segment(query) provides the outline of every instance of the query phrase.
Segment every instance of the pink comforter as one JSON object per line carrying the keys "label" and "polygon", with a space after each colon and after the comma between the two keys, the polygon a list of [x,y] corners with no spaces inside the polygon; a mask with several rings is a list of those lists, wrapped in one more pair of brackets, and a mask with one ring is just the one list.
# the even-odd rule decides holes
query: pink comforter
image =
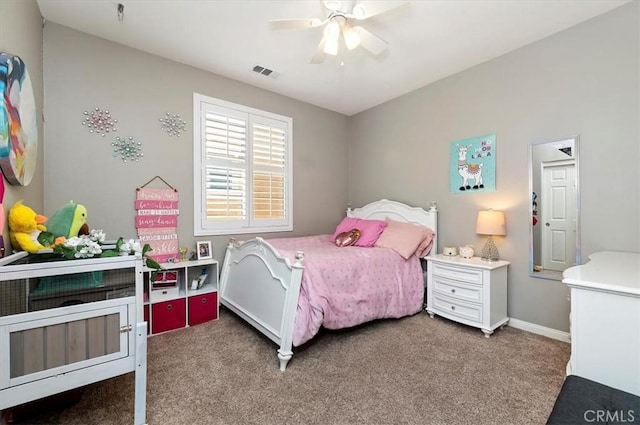
{"label": "pink comforter", "polygon": [[284,257],[292,260],[296,251],[304,251],[304,269],[293,334],[293,345],[298,346],[311,339],[323,325],[326,329],[339,329],[353,326],[379,318],[397,318],[414,314],[420,311],[423,305],[424,289],[423,276],[419,260],[415,255],[406,260],[389,248],[337,247],[332,241],[331,234],[305,237],[269,239],[268,241]]}

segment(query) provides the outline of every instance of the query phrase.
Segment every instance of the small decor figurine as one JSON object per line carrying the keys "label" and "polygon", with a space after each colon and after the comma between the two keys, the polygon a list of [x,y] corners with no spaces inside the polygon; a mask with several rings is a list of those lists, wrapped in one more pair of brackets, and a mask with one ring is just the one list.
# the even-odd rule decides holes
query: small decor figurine
{"label": "small decor figurine", "polygon": [[443,255],[450,256],[456,256],[457,254],[457,248],[453,247],[444,247],[443,250]]}
{"label": "small decor figurine", "polygon": [[465,258],[472,258],[474,255],[474,247],[470,245],[466,245],[466,246],[459,247],[459,251],[460,257]]}
{"label": "small decor figurine", "polygon": [[180,261],[182,262],[187,261],[187,256],[188,248],[186,247],[181,247],[179,251],[180,255]]}

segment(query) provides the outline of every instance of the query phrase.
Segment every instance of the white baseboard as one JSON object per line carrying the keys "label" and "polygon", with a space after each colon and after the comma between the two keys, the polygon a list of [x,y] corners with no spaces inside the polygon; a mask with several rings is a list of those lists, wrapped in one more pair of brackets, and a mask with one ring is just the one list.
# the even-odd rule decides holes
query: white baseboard
{"label": "white baseboard", "polygon": [[509,326],[526,331],[537,334],[541,335],[564,342],[570,343],[570,333],[550,328],[539,325],[516,319],[510,318],[508,323],[508,327]]}

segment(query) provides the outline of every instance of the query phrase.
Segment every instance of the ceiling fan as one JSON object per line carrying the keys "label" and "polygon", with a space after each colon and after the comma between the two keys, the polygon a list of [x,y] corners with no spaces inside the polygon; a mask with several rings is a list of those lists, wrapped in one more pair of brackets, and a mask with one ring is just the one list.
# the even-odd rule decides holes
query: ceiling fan
{"label": "ceiling fan", "polygon": [[358,22],[363,21],[408,3],[403,1],[350,1],[322,0],[323,5],[328,11],[328,15],[325,19],[315,18],[299,18],[275,20],[269,21],[270,28],[275,30],[286,29],[300,29],[324,26],[323,36],[309,63],[316,64],[323,62],[326,55],[337,56],[340,46],[340,38],[342,38],[347,49],[352,50],[359,46],[376,56],[382,53],[388,46],[387,42],[359,25]]}

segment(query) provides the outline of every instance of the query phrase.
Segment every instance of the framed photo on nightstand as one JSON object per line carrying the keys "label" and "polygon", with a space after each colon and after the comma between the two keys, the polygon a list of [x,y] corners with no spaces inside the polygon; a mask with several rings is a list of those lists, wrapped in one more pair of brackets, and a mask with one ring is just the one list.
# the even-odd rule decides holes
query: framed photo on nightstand
{"label": "framed photo on nightstand", "polygon": [[212,251],[211,242],[209,241],[198,241],[197,244],[197,258],[198,260],[205,259],[212,259]]}

